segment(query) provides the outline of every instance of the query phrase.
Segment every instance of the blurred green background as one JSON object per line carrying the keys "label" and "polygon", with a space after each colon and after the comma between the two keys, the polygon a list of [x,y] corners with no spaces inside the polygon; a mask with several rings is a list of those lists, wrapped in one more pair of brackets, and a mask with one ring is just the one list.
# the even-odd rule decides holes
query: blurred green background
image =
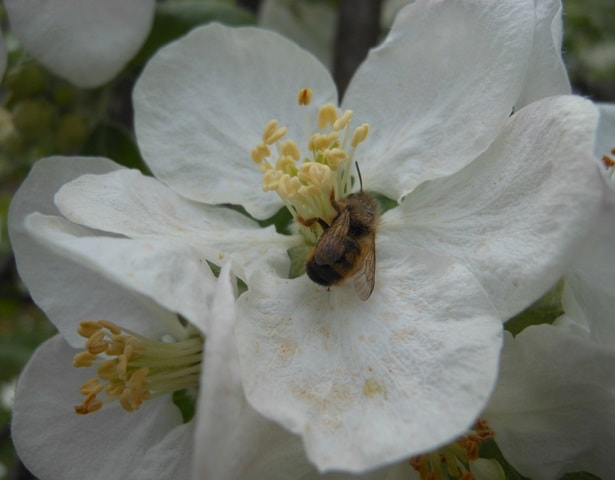
{"label": "blurred green background", "polygon": [[[11,35],[4,9],[0,5],[0,21],[9,53],[8,68],[0,88],[0,215],[2,222],[0,236],[0,479],[32,478],[16,460],[10,439],[10,419],[13,390],[18,375],[37,345],[55,333],[55,329],[30,299],[27,291],[17,275],[7,231],[6,218],[11,197],[36,160],[51,154],[73,154],[105,156],[125,165],[147,171],[136,146],[131,128],[132,118],[130,95],[133,84],[145,62],[159,47],[197,26],[214,20],[232,25],[259,24],[258,1],[245,0],[236,2],[228,1],[175,1],[159,2],[152,30],[140,52],[115,79],[100,88],[89,90],[81,90],[47,72],[28,57]],[[564,0],[564,19],[565,25],[564,54],[574,91],[597,102],[615,102],[615,0]],[[299,16],[308,8],[327,8],[334,13],[340,4],[335,0],[296,0],[294,4],[302,4],[294,13]]]}

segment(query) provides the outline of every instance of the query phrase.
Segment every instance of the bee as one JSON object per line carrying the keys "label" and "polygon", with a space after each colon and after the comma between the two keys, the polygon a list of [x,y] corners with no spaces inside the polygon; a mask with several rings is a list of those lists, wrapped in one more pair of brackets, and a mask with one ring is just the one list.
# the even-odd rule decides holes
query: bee
{"label": "bee", "polygon": [[316,283],[328,287],[341,284],[348,279],[354,277],[354,287],[359,297],[363,300],[367,300],[374,289],[376,260],[375,253],[375,237],[379,216],[377,203],[373,196],[363,190],[360,172],[357,164],[357,169],[361,190],[336,201],[332,190],[330,200],[337,213],[330,225],[321,218],[307,220],[299,219],[304,225],[309,226],[317,221],[323,227],[323,233],[320,237],[308,256],[306,264],[306,272],[309,278]]}

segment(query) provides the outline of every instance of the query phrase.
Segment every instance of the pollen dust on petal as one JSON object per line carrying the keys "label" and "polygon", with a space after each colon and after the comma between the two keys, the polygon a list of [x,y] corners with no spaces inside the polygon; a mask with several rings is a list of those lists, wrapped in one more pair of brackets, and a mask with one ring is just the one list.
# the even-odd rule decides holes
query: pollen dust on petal
{"label": "pollen dust on petal", "polygon": [[386,394],[385,388],[378,380],[372,377],[365,380],[363,388],[363,394],[367,397],[373,397],[379,394]]}
{"label": "pollen dust on petal", "polygon": [[296,341],[290,337],[283,339],[278,352],[278,356],[281,361],[285,363],[289,363],[298,351],[298,345]]}

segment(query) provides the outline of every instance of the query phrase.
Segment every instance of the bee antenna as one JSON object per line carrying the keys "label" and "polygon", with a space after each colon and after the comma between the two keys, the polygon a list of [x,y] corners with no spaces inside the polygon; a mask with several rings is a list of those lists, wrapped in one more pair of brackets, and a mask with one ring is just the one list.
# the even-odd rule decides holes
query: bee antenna
{"label": "bee antenna", "polygon": [[355,165],[357,172],[360,184],[360,188],[363,192],[362,179],[361,173],[359,168],[358,163],[359,162],[355,161]]}

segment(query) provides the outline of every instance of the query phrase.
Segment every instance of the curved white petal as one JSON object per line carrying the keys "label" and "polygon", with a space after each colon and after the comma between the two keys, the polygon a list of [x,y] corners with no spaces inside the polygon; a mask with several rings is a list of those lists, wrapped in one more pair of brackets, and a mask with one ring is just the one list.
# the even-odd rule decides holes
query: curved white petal
{"label": "curved white petal", "polygon": [[604,155],[608,154],[615,146],[615,103],[609,104],[598,104],[600,111],[600,117],[596,141],[595,153],[600,158]]}
{"label": "curved white petal", "polygon": [[426,451],[452,440],[466,429],[479,413],[495,381],[501,338],[501,327],[496,313],[483,291],[468,271],[444,258],[417,251],[390,248],[379,250],[376,288],[367,302],[361,302],[351,283],[328,290],[311,282],[305,275],[294,280],[282,279],[263,269],[248,281],[249,290],[238,299],[238,323],[236,332],[246,395],[256,410],[302,436],[308,456],[320,470],[363,471]]}
{"label": "curved white petal", "polygon": [[32,238],[25,225],[25,217],[34,211],[53,216],[59,214],[53,202],[53,196],[60,186],[86,172],[105,173],[118,168],[113,162],[103,158],[53,157],[39,160],[14,196],[10,207],[8,220],[9,232],[18,270],[33,299],[59,329],[70,344],[76,347],[83,346],[83,338],[76,333],[78,323],[87,319],[106,319],[125,324],[126,319],[136,322],[133,329],[139,332],[141,328],[151,329],[152,334],[168,332],[169,313],[149,302],[133,291],[111,282],[96,272],[84,267],[64,256],[59,256]]}
{"label": "curved white petal", "polygon": [[5,4],[12,32],[19,40],[27,51],[48,69],[78,86],[87,88],[101,85],[115,76],[140,48],[150,30],[155,6],[154,0],[108,0],[101,2],[94,0],[51,0],[42,2],[38,0],[5,0]]}
{"label": "curved white petal", "polygon": [[274,256],[283,269],[288,272],[288,257],[285,250],[297,243],[297,238],[277,234],[273,226],[263,228],[249,218],[230,209],[195,203],[180,196],[156,179],[144,176],[138,171],[125,169],[104,175],[85,175],[63,186],[55,197],[55,202],[62,214],[71,221],[88,227],[137,239],[162,239],[186,244],[196,249],[202,257],[218,265],[226,258],[230,257],[247,272],[266,257]]}
{"label": "curved white petal", "polygon": [[532,0],[484,1],[467,2],[422,0],[406,7],[399,12],[387,40],[378,48],[371,52],[352,80],[343,102],[344,107],[352,109],[357,123],[370,123],[370,135],[357,154],[366,187],[398,200],[423,181],[451,174],[466,165],[484,151],[504,125],[520,94],[531,53],[534,24],[534,9]]}
{"label": "curved white petal", "polygon": [[515,107],[516,111],[534,101],[550,96],[571,93],[571,87],[561,53],[563,32],[562,11],[562,5],[561,0],[534,0],[535,6],[536,23],[534,31],[533,46],[531,57],[523,88]]}
{"label": "curved white petal", "polygon": [[[144,468],[153,471],[166,471],[164,463],[170,457],[149,455],[151,449],[157,449],[159,444],[165,442],[167,435],[175,435],[174,429],[182,429],[185,435],[191,436],[190,428],[182,427],[180,413],[167,396],[145,402],[137,412],[127,413],[117,404],[106,405],[98,412],[85,416],[75,414],[73,406],[83,400],[78,388],[92,375],[86,370],[71,367],[72,358],[77,351],[69,347],[59,335],[40,346],[25,368],[17,385],[12,424],[12,438],[20,458],[39,479],[53,479],[78,480],[85,478],[101,480],[115,478],[139,478],[130,474]],[[181,459],[183,452],[176,450],[175,455]]]}
{"label": "curved white petal", "polygon": [[[205,331],[206,312],[214,290],[215,277],[207,264],[194,249],[179,243],[156,239],[138,240],[115,238],[93,235],[91,231],[75,225],[59,217],[49,216],[34,213],[26,218],[26,228],[44,247],[90,270],[108,279],[112,283],[149,298],[158,305],[182,315],[203,332]],[[88,292],[88,297],[97,296],[92,292]],[[144,301],[144,309],[149,302]],[[154,323],[153,317],[148,323]]]}
{"label": "curved white petal", "polygon": [[590,237],[580,252],[576,255],[574,263],[565,276],[564,289],[562,293],[562,305],[566,314],[587,327],[590,338],[598,344],[612,347],[615,343],[615,291],[613,287],[615,283],[615,256],[613,252],[615,244],[615,192],[610,190],[606,193],[600,215],[592,229]]}
{"label": "curved white petal", "polygon": [[472,271],[485,289],[505,320],[527,306],[555,283],[565,272],[589,230],[599,207],[602,185],[592,154],[598,112],[591,103],[578,97],[562,96],[535,102],[512,116],[501,134],[481,157],[455,175],[424,184],[407,196],[401,206],[384,214],[381,239],[402,245],[414,245],[455,258]]}
{"label": "curved white petal", "polygon": [[516,337],[506,336],[498,382],[485,414],[496,434],[496,440],[505,457],[521,474],[536,480],[559,478],[566,472],[587,471],[608,479],[612,473],[612,453],[615,446],[615,378],[613,374],[615,350],[601,347],[590,341],[556,327],[542,325],[528,328]]}
{"label": "curved white petal", "polygon": [[336,90],[329,73],[312,55],[275,33],[250,27],[232,28],[212,24],[194,30],[182,39],[160,50],[148,64],[136,85],[134,93],[135,125],[139,146],[146,161],[156,176],[182,195],[192,199],[212,204],[230,203],[243,205],[249,213],[258,218],[269,217],[283,205],[275,193],[262,193],[262,174],[251,158],[251,150],[260,142],[265,125],[273,118],[288,128],[289,136],[297,140],[302,147],[308,143],[305,122],[306,108],[297,106],[297,96],[301,88],[308,87],[315,91],[309,113],[322,103],[336,102]]}
{"label": "curved white petal", "polygon": [[202,371],[194,446],[195,452],[204,452],[193,457],[193,477],[211,480],[241,480],[247,478],[280,479],[299,478],[314,469],[307,461],[300,439],[258,414],[246,401],[242,387],[238,353],[234,334],[235,316],[235,297],[229,275],[230,270],[227,265],[221,270],[209,320],[207,338]]}

